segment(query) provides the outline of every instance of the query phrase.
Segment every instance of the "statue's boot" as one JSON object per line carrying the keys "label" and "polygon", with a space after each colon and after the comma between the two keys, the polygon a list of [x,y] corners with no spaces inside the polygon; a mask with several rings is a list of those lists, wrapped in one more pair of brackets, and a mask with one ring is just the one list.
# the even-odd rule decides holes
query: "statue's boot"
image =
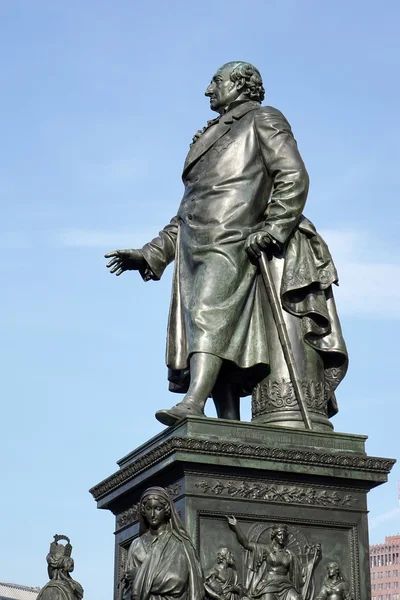
{"label": "statue's boot", "polygon": [[205,417],[204,411],[202,407],[198,405],[195,401],[187,399],[180,402],[170,409],[162,409],[156,412],[155,416],[158,421],[165,425],[170,426],[175,424],[187,417],[192,416]]}

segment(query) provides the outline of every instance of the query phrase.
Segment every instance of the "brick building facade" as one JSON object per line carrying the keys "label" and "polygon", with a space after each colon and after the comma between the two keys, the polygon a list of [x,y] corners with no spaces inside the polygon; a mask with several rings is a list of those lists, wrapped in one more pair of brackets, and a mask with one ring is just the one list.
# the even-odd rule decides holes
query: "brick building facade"
{"label": "brick building facade", "polygon": [[400,534],[385,537],[385,542],[380,544],[370,545],[370,551],[371,585],[371,596],[372,600],[400,600]]}

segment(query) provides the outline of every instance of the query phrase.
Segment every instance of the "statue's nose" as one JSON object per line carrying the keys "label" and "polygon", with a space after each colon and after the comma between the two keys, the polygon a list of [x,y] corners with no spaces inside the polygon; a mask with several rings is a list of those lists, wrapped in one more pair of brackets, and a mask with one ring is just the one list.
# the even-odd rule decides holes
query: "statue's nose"
{"label": "statue's nose", "polygon": [[207,96],[211,96],[213,91],[213,88],[211,84],[206,88],[205,95]]}

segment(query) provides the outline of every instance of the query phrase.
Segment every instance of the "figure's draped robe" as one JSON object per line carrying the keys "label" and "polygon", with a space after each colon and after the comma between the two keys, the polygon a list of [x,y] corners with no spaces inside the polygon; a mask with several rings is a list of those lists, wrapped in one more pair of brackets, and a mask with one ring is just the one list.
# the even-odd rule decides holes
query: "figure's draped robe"
{"label": "figure's draped robe", "polygon": [[285,568],[286,574],[269,572],[269,567],[279,567],[280,564],[275,555],[273,548],[268,545],[254,543],[252,551],[247,551],[246,564],[248,571],[248,575],[246,583],[246,589],[249,597],[252,598],[262,599],[266,594],[273,594],[276,600],[292,600],[292,598],[299,598],[303,581],[302,569],[299,560],[293,553],[288,550],[284,550],[285,556]]}
{"label": "figure's draped robe", "polygon": [[187,545],[175,535],[173,529],[169,528],[159,536],[155,536],[147,532],[132,542],[128,552],[127,571],[138,567],[137,574],[131,586],[127,587],[122,600],[201,600],[200,595],[193,592],[194,586],[190,584],[194,568]]}
{"label": "figure's draped robe", "polygon": [[193,145],[186,160],[183,176],[185,191],[178,213],[156,238],[142,248],[150,278],[157,280],[171,261],[175,260],[166,353],[171,391],[186,392],[189,384],[189,357],[196,352],[215,354],[225,360],[223,368],[240,387],[242,395],[253,393],[253,417],[272,408],[263,406],[259,383],[274,397],[283,393],[290,380],[258,265],[251,262],[245,250],[246,237],[257,231],[266,231],[275,243],[270,267],[280,296],[286,323],[301,377],[311,397],[323,389],[324,410],[330,416],[337,412],[334,391],[347,371],[347,353],[333,299],[332,284],[338,281],[337,273],[327,246],[310,222],[302,214],[308,191],[308,176],[288,123],[280,112],[270,107],[260,107],[256,102],[245,102],[227,113]]}
{"label": "figure's draped robe", "polygon": [[238,586],[238,577],[236,569],[227,566],[223,571],[223,575],[217,570],[214,571],[210,577],[206,579],[205,586],[206,592],[210,589],[219,596],[222,600],[238,600],[239,594],[236,590]]}
{"label": "figure's draped robe", "polygon": [[83,596],[83,590],[80,584],[74,580],[69,575],[64,575],[62,576],[58,574],[57,578],[48,582],[40,591],[37,597],[37,600],[80,600]]}

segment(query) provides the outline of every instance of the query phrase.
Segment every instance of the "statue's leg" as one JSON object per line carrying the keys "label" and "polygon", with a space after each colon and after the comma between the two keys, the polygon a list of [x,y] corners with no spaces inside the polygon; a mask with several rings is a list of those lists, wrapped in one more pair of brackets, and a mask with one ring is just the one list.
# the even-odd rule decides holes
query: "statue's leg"
{"label": "statue's leg", "polygon": [[212,396],[218,417],[223,419],[240,420],[240,395],[238,386],[236,384],[229,382],[224,378],[219,377],[212,391]]}
{"label": "statue's leg", "polygon": [[190,359],[190,383],[188,391],[183,400],[169,410],[161,410],[156,412],[156,418],[162,423],[166,425],[172,425],[188,416],[204,416],[204,406],[214,387],[220,370],[222,365],[222,358],[208,353],[199,352],[192,355]]}

